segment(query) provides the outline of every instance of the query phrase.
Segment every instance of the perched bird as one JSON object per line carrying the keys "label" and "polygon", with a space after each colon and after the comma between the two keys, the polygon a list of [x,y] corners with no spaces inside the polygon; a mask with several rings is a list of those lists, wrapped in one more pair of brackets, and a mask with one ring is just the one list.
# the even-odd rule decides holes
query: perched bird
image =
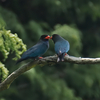
{"label": "perched bird", "polygon": [[57,34],[53,34],[51,37],[51,38],[53,41],[55,45],[55,51],[58,56],[57,61],[57,62],[62,61],[64,61],[64,56],[67,55],[68,50],[69,52],[70,46],[69,42]]}
{"label": "perched bird", "polygon": [[25,52],[24,52],[22,56],[16,63],[16,64],[22,61],[30,58],[34,59],[42,55],[46,52],[49,47],[49,42],[50,36],[48,35],[42,35],[40,38],[40,39],[37,44],[30,48]]}

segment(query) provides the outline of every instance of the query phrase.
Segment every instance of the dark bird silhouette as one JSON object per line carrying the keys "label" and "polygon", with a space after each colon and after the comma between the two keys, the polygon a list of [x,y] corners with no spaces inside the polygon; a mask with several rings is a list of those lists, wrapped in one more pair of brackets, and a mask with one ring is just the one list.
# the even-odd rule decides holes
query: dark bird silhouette
{"label": "dark bird silhouette", "polygon": [[24,60],[32,58],[33,59],[34,59],[42,55],[46,52],[49,47],[49,42],[50,36],[48,35],[42,35],[40,38],[40,39],[37,44],[30,48],[25,52],[24,52],[22,56],[16,63],[16,64]]}
{"label": "dark bird silhouette", "polygon": [[55,45],[55,51],[58,56],[57,62],[62,61],[64,61],[64,56],[67,55],[68,50],[69,52],[70,46],[69,42],[57,34],[53,34],[51,37],[51,38],[53,41]]}

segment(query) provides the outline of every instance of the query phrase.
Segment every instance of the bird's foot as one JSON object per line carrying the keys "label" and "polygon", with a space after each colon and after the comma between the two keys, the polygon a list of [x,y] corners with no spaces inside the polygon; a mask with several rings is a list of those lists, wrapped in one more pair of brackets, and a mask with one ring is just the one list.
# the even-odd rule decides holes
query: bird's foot
{"label": "bird's foot", "polygon": [[39,59],[42,59],[44,57],[39,57]]}
{"label": "bird's foot", "polygon": [[64,56],[68,55],[66,52]]}
{"label": "bird's foot", "polygon": [[64,56],[69,56],[66,52]]}

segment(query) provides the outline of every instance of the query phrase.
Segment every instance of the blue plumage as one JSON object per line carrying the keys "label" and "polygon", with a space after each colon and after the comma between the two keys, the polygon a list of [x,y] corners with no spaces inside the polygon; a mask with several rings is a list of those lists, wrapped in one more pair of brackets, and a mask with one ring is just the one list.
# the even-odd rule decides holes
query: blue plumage
{"label": "blue plumage", "polygon": [[55,34],[53,35],[52,36],[52,40],[54,41],[55,47],[55,52],[57,53],[58,57],[57,62],[62,61],[64,61],[64,57],[67,52],[69,51],[70,47],[70,46],[69,42],[60,36],[56,34]]}
{"label": "blue plumage", "polygon": [[31,58],[33,58],[33,59],[38,57],[42,55],[46,52],[49,47],[49,43],[48,39],[51,37],[47,35],[42,35],[38,43],[29,49],[25,52],[24,52],[22,56],[17,62],[18,63],[24,60]]}

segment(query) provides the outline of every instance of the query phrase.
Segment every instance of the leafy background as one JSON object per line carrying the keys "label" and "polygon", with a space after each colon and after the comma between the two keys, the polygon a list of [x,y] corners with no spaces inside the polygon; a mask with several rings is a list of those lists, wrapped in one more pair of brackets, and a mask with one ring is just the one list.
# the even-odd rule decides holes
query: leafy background
{"label": "leafy background", "polygon": [[[80,57],[100,57],[100,0],[0,0],[0,82],[6,78],[8,74],[12,72],[22,65],[28,61],[23,62],[16,66],[12,58],[17,57],[21,54],[26,50],[26,44],[28,49],[29,48],[34,45],[42,34],[50,34],[48,35],[56,34],[60,35],[69,41],[71,47],[68,53],[70,55]],[[8,90],[2,91],[0,94],[0,100],[100,100],[100,65],[98,64],[92,65],[94,64],[88,64],[82,65],[67,63],[59,63],[52,66],[48,66],[40,67],[38,66],[30,70],[23,74],[14,81]],[[50,41],[50,49],[46,52],[44,56],[55,55],[54,49],[54,45],[52,41]],[[2,38],[3,37],[9,37],[9,40]],[[19,45],[21,46],[16,46],[20,39]],[[22,50],[17,48],[22,47]],[[14,35],[14,38],[10,36]],[[16,39],[13,42],[13,38]]]}

